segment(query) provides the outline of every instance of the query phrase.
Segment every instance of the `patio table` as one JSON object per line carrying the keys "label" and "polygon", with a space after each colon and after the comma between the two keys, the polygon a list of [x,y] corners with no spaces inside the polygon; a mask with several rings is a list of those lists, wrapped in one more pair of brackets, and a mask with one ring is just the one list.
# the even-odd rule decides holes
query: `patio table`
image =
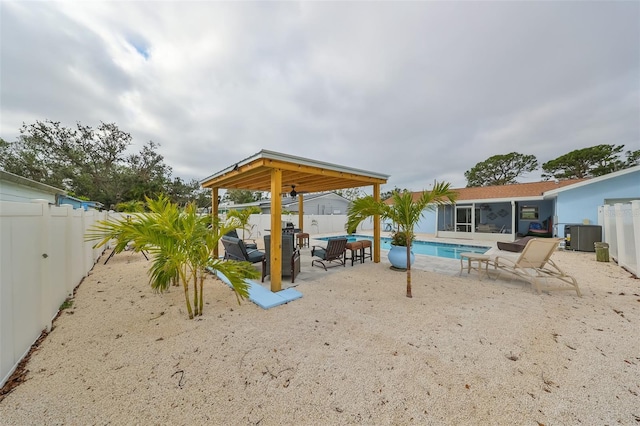
{"label": "patio table", "polygon": [[[460,254],[460,270],[459,275],[461,275],[464,268],[464,260],[468,261],[466,267],[468,275],[472,269],[478,271],[480,279],[482,276],[483,271],[489,277],[488,269],[490,258],[490,256],[488,255],[477,253],[468,252]],[[478,265],[472,265],[475,261]]]}

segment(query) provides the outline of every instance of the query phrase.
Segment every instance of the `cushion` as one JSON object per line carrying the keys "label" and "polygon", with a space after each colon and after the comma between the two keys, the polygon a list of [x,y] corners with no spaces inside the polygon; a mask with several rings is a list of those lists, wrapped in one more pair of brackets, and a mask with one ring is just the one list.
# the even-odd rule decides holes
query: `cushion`
{"label": "cushion", "polygon": [[262,261],[265,255],[266,254],[258,250],[249,250],[247,251],[248,257],[248,261],[252,263],[256,263]]}
{"label": "cushion", "polygon": [[535,237],[527,236],[513,242],[497,242],[497,245],[500,250],[519,253],[522,252],[528,241]]}
{"label": "cushion", "polygon": [[325,249],[320,247],[316,247],[313,251],[312,256],[316,256],[322,259],[325,259],[326,257],[326,251]]}

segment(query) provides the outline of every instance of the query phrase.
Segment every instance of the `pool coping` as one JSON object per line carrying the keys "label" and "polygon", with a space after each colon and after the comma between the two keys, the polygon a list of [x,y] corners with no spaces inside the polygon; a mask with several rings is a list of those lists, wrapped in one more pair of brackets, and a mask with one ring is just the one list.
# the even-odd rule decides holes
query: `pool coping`
{"label": "pool coping", "polygon": [[[485,252],[490,250],[497,245],[496,244],[488,241],[484,244],[479,243],[475,239],[473,244],[468,244],[460,242],[440,241],[436,240],[435,237],[427,239],[420,239],[418,234],[412,245],[427,245],[443,247],[466,247],[478,249],[486,249]],[[326,241],[332,238],[339,238],[344,237],[373,239],[372,235],[363,234],[357,233],[359,234],[338,234],[314,236],[312,239],[319,241]],[[432,257],[455,260],[458,262],[459,258],[451,258],[426,254],[414,253],[415,255]],[[389,236],[381,236],[381,240],[388,241],[392,238]],[[381,247],[381,250],[388,251],[388,248]]]}

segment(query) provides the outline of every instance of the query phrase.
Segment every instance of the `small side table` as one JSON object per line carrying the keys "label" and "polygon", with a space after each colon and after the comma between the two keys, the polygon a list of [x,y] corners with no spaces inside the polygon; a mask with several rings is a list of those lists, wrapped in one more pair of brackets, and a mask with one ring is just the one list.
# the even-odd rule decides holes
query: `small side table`
{"label": "small side table", "polygon": [[[477,270],[481,278],[483,271],[489,277],[488,268],[490,259],[489,255],[482,254],[476,253],[469,252],[465,253],[460,253],[460,270],[459,275],[461,275],[464,268],[464,260],[468,261],[466,267],[468,275],[472,269]],[[473,265],[473,262],[477,262],[476,266]]]}
{"label": "small side table", "polygon": [[345,256],[345,260],[350,259],[352,267],[354,265],[354,261],[358,261],[363,262],[362,256],[363,248],[362,242],[358,241],[353,242],[348,242],[345,247],[345,251],[350,249],[351,253],[351,257],[347,257]]}
{"label": "small side table", "polygon": [[298,247],[302,248],[303,247],[309,247],[309,234],[307,233],[299,233],[296,235],[298,242]]}
{"label": "small side table", "polygon": [[[362,243],[361,254],[361,262],[364,263],[366,258],[368,258],[372,260],[372,242],[369,240],[360,240],[358,241]],[[368,247],[368,253],[365,251]]]}

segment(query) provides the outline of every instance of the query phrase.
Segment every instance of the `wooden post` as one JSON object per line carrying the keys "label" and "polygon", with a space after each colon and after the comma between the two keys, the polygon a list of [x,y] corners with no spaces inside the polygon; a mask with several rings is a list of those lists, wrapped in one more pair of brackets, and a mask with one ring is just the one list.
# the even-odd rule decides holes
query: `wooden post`
{"label": "wooden post", "polygon": [[[374,239],[373,248],[373,263],[380,263],[381,257],[381,251],[380,247],[381,237],[381,232],[380,215],[374,215],[373,220],[373,235]],[[376,202],[380,202],[380,184],[373,184],[373,197]]]}
{"label": "wooden post", "polygon": [[[218,232],[217,220],[218,216],[218,197],[219,191],[217,187],[215,187],[211,189],[212,191],[212,208],[211,212],[212,220],[212,224],[214,232]],[[219,248],[216,244],[213,250],[213,256],[215,259],[219,258]]]}
{"label": "wooden post", "polygon": [[[304,232],[304,197],[302,194],[298,194],[299,202],[299,206],[298,211],[299,209],[298,216],[298,227],[300,230],[300,232]],[[295,239],[295,234],[294,237]]]}
{"label": "wooden post", "polygon": [[282,257],[282,221],[281,217],[282,211],[281,193],[282,187],[282,169],[272,169],[271,174],[271,226],[270,269],[271,292],[276,292],[281,290],[282,272],[281,255]]}

